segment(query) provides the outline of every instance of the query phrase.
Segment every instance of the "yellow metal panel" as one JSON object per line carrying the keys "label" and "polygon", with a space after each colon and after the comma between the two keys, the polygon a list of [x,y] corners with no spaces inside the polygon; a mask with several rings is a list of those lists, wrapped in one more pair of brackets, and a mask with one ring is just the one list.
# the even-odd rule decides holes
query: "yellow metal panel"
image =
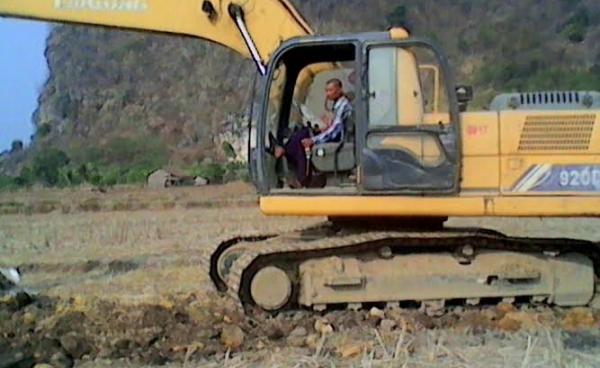
{"label": "yellow metal panel", "polygon": [[[209,40],[226,46],[245,56],[250,56],[247,48],[228,12],[229,4],[238,2],[232,0],[212,1],[215,12],[214,17],[209,17],[202,9],[203,1],[194,0],[30,0],[0,0],[0,16],[21,17],[51,21],[81,23],[179,34],[193,36]],[[265,63],[282,41],[297,36],[311,34],[312,31],[300,15],[287,0],[245,0],[238,3],[244,10],[246,23],[262,58]]]}
{"label": "yellow metal panel", "polygon": [[390,37],[395,40],[399,40],[406,39],[410,37],[409,32],[404,28],[400,27],[397,27],[390,29]]}
{"label": "yellow metal panel", "polygon": [[478,213],[484,213],[482,198],[463,198],[459,200],[453,197],[435,198],[384,196],[370,197],[358,196],[268,196],[260,198],[260,207],[265,214],[272,215],[324,216],[444,216],[450,213],[459,214],[463,216],[468,216]]}
{"label": "yellow metal panel", "polygon": [[462,151],[464,156],[498,155],[499,151],[499,139],[498,114],[495,112],[469,112],[461,114],[462,146]]}
{"label": "yellow metal panel", "polygon": [[425,113],[423,117],[423,124],[428,125],[433,125],[438,126],[440,123],[446,125],[450,123],[450,117],[448,113]]}
{"label": "yellow metal panel", "polygon": [[463,155],[462,162],[461,185],[461,190],[491,190],[495,191],[499,190],[500,180],[499,141],[498,114],[495,112],[470,112],[461,114],[462,148]]}
{"label": "yellow metal panel", "polygon": [[600,217],[600,197],[549,196],[539,197],[489,197],[477,196],[441,197],[375,196],[267,196],[260,199],[261,210],[268,215],[327,216],[346,216],[350,217],[381,216],[503,216],[536,217],[541,216]]}
{"label": "yellow metal panel", "polygon": [[516,154],[551,154],[560,153],[567,154],[596,153],[600,152],[600,111],[594,110],[585,110],[563,111],[522,110],[518,111],[504,111],[500,112],[501,146],[501,154],[505,155]]}
{"label": "yellow metal panel", "polygon": [[325,72],[336,69],[342,67],[332,63],[313,63],[315,64],[310,64],[302,69],[299,73],[295,84],[294,91],[294,96],[297,101],[304,103],[306,99],[309,89],[313,82],[315,77],[319,74]]}
{"label": "yellow metal panel", "polygon": [[500,173],[499,160],[497,156],[464,156],[462,162],[461,191],[468,190],[493,190],[498,191],[500,183]]}
{"label": "yellow metal panel", "polygon": [[409,50],[401,48],[397,48],[396,55],[397,70],[396,77],[397,84],[396,88],[398,125],[407,126],[413,126],[422,124],[424,111],[421,87],[417,65],[417,61],[413,52]]}
{"label": "yellow metal panel", "polygon": [[[514,194],[515,195],[523,195],[527,193],[518,193],[513,191],[518,182],[522,179],[529,169],[537,165],[551,164],[558,165],[600,165],[600,152],[595,155],[567,155],[563,154],[547,155],[531,155],[527,156],[515,155],[501,157],[501,190],[504,195]],[[535,195],[539,196],[541,193],[529,193],[529,195]],[[547,195],[549,193],[542,193]]]}
{"label": "yellow metal panel", "polygon": [[535,217],[542,216],[571,217],[600,217],[600,197],[596,196],[592,197],[579,196],[581,197],[565,196],[561,196],[531,197],[503,197],[497,198],[494,202],[494,216],[524,216]]}
{"label": "yellow metal panel", "polygon": [[523,111],[502,111],[500,114],[500,150],[501,154],[516,153],[518,148],[519,140],[524,125],[525,117],[531,112]]}

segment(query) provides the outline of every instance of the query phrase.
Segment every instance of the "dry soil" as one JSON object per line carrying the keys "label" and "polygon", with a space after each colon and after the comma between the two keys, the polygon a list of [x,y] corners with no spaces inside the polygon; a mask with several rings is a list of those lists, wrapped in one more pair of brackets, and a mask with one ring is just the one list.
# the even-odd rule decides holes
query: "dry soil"
{"label": "dry soil", "polygon": [[[250,317],[240,314],[228,300],[214,291],[200,262],[206,255],[207,245],[241,234],[278,233],[322,223],[323,218],[267,218],[260,214],[253,188],[236,182],[229,185],[156,191],[140,188],[118,188],[102,191],[85,188],[74,190],[40,190],[0,194],[0,266],[19,266],[23,276],[21,287],[29,293],[4,297],[0,303],[0,366],[27,367],[46,362],[54,367],[132,367],[165,365],[175,367],[586,367],[600,367],[600,313],[588,308],[565,309],[501,304],[474,307],[450,306],[441,317],[430,317],[415,308],[389,308],[313,313],[306,311],[282,314],[274,317],[261,315]],[[585,219],[467,219],[450,219],[449,226],[485,226],[513,235],[571,237],[600,241],[599,220]]]}

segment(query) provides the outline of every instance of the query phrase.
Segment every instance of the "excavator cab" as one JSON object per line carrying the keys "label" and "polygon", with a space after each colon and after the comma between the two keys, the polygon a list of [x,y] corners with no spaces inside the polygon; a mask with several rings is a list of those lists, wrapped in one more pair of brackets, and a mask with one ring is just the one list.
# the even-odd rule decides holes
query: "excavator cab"
{"label": "excavator cab", "polygon": [[[261,136],[274,138],[281,145],[300,129],[309,129],[315,134],[327,128],[322,120],[324,115],[331,114],[332,102],[326,100],[324,89],[328,81],[335,78],[341,81],[346,97],[354,104],[357,88],[356,84],[357,58],[358,45],[354,41],[308,42],[298,41],[288,47],[284,47],[273,62],[267,75],[268,86],[264,96],[263,124],[264,130]],[[317,175],[325,178],[324,184],[330,187],[355,186],[348,178],[356,167],[353,128],[350,117],[343,122],[343,138],[338,141],[314,145],[310,154],[310,164]],[[294,175],[286,160],[279,161],[270,156],[263,156],[267,169],[265,173],[268,182],[277,183],[271,188],[286,190],[281,180]]]}
{"label": "excavator cab", "polygon": [[[344,123],[343,140],[314,145],[310,153],[311,168],[326,181],[320,187],[301,189],[303,193],[316,195],[337,193],[354,194],[369,192],[436,193],[457,193],[460,166],[458,134],[458,111],[444,59],[434,46],[424,41],[394,40],[390,33],[369,33],[349,36],[317,37],[294,39],[283,44],[275,53],[266,71],[263,105],[258,132],[259,142],[266,142],[261,152],[269,151],[270,141],[285,142],[295,130],[308,126],[314,127],[320,114],[327,110],[323,91],[326,81],[335,78],[342,81],[344,90],[352,105],[352,114]],[[258,171],[258,186],[263,194],[289,192],[280,179],[290,172],[270,154],[255,155]]]}

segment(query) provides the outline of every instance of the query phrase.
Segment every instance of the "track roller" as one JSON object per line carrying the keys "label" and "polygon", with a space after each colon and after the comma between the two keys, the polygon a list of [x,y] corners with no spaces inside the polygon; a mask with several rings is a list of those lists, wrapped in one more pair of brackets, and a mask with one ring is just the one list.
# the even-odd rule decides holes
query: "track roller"
{"label": "track roller", "polygon": [[286,272],[279,268],[274,266],[268,266],[259,270],[254,276],[251,282],[250,289],[251,295],[256,304],[267,311],[274,311],[279,309],[288,303],[292,294],[292,282]]}

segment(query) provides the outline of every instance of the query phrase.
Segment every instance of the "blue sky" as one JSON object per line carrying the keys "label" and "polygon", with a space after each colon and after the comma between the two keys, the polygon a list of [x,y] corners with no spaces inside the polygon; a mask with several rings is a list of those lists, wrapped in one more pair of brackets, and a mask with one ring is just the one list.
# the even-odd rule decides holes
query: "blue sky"
{"label": "blue sky", "polygon": [[44,55],[45,43],[50,27],[48,23],[0,18],[0,152],[10,147],[12,140],[19,139],[27,143],[33,131],[31,116],[37,105],[37,98],[47,76],[47,65]]}

